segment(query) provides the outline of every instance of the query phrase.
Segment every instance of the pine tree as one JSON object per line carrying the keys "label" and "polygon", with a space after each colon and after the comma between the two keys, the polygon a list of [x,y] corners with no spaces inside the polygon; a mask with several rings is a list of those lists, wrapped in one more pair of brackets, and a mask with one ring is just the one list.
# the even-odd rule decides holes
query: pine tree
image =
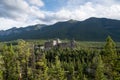
{"label": "pine tree", "polygon": [[4,70],[2,57],[3,57],[0,53],[0,80],[3,80],[3,70]]}
{"label": "pine tree", "polygon": [[20,64],[20,73],[18,74],[21,74],[22,79],[26,80],[30,79],[28,77],[28,70],[29,66],[28,66],[30,54],[30,48],[28,47],[30,47],[28,43],[26,41],[22,40],[18,42],[18,57],[19,55],[18,59]]}
{"label": "pine tree", "polygon": [[68,78],[66,79],[71,80],[76,80],[75,71],[76,73],[75,68],[75,66],[74,68],[75,64],[74,66],[72,62],[70,62],[69,65],[68,69],[69,73],[68,74]]}
{"label": "pine tree", "polygon": [[3,72],[4,80],[14,80],[18,79],[18,76],[16,64],[16,56],[13,49],[12,44],[11,46],[7,46],[5,45],[3,49],[2,55],[3,63],[4,71]]}
{"label": "pine tree", "polygon": [[106,43],[104,47],[106,57],[107,56],[109,56],[109,58],[110,60],[116,58],[117,56],[116,47],[115,43],[109,35],[106,40]]}
{"label": "pine tree", "polygon": [[105,66],[107,66],[106,69],[107,72],[106,72],[108,76],[109,79],[114,79],[114,78],[116,74],[115,70],[114,70],[117,56],[116,46],[115,43],[109,35],[106,40],[106,43],[104,47],[104,52],[103,61],[105,62]]}
{"label": "pine tree", "polygon": [[35,74],[35,79],[33,80],[48,80],[48,69],[46,61],[45,55],[46,54],[42,53],[39,52],[40,57],[38,59],[37,57],[36,66],[36,70],[34,74]]}
{"label": "pine tree", "polygon": [[61,68],[61,64],[59,59],[57,55],[55,58],[55,63],[52,67],[52,74],[51,72],[52,76],[52,79],[55,80],[65,80],[64,74],[65,76],[63,68]]}
{"label": "pine tree", "polygon": [[77,79],[79,80],[83,80],[84,79],[83,68],[83,64],[79,62],[78,63],[78,74]]}
{"label": "pine tree", "polygon": [[107,80],[107,79],[104,74],[105,70],[104,72],[104,66],[103,62],[101,58],[101,56],[100,54],[97,58],[96,69],[95,76],[95,80]]}

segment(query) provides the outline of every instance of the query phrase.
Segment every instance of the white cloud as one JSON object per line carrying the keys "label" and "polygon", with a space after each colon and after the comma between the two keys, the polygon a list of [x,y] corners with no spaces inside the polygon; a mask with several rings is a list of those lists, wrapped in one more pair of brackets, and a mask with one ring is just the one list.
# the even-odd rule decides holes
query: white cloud
{"label": "white cloud", "polygon": [[[32,17],[36,17],[36,16],[42,18],[44,17],[44,14],[40,11],[38,7],[29,5],[25,0],[1,0],[0,3],[2,6],[0,8],[1,11],[0,12],[0,14],[4,14],[2,15],[0,15],[1,17],[5,17],[18,20],[23,20],[21,19],[25,18],[28,19],[26,18],[31,16]],[[40,2],[36,3],[41,5],[40,6],[44,5]],[[31,1],[33,0],[29,0]],[[32,14],[32,16],[30,15]]]}
{"label": "white cloud", "polygon": [[[46,20],[53,22],[61,21],[66,20],[73,19],[78,20],[82,20],[86,19],[90,17],[103,17],[115,19],[120,19],[120,13],[119,15],[120,11],[120,3],[114,2],[116,1],[110,0],[108,3],[108,0],[101,0],[102,1],[94,0],[89,0],[86,2],[81,2],[78,0],[69,0],[68,4],[67,6],[62,8],[62,9],[55,12],[45,12],[46,17],[45,20],[48,21]],[[103,1],[103,3],[101,2]]]}
{"label": "white cloud", "polygon": [[44,23],[48,24],[54,23],[58,21],[65,21],[71,19],[79,20],[83,20],[90,17],[105,17],[115,19],[120,19],[120,1],[118,0],[84,0],[66,0],[66,4],[67,3],[64,7],[64,5],[57,11],[56,12],[52,11],[47,11],[41,10],[41,6],[42,7],[48,4],[44,4],[43,0],[0,0],[0,29],[7,29],[11,27],[17,27],[30,25],[40,23],[40,24]]}
{"label": "white cloud", "polygon": [[[18,27],[18,26],[20,27],[22,25],[28,25],[34,22],[36,23],[36,19],[40,18],[38,19],[40,19],[44,18],[44,14],[43,13],[39,8],[43,6],[44,4],[41,2],[43,1],[37,0],[34,1],[36,2],[33,2],[34,0],[31,0],[31,4],[30,4],[24,0],[0,0],[0,22],[3,22],[0,24],[0,28],[1,29],[6,29],[14,26]],[[37,4],[37,6],[33,6],[35,5]],[[3,27],[1,27],[1,26],[5,26]],[[39,22],[41,22],[40,20]],[[32,4],[34,5],[31,5]],[[37,7],[38,6],[40,7]]]}
{"label": "white cloud", "polygon": [[39,7],[44,6],[44,3],[40,0],[28,0],[29,3],[36,6],[41,6]]}
{"label": "white cloud", "polygon": [[0,30],[6,30],[12,27],[24,27],[30,25],[34,25],[40,23],[45,23],[39,20],[29,20],[26,22],[19,22],[14,20],[2,18],[0,18]]}

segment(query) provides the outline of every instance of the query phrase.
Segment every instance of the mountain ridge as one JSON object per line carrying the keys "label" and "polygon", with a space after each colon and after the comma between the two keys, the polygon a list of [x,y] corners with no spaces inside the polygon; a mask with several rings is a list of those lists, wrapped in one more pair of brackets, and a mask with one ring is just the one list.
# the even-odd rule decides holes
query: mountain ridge
{"label": "mountain ridge", "polygon": [[[2,41],[6,41],[20,39],[49,39],[54,38],[69,39],[73,39],[73,38],[77,40],[88,41],[104,41],[107,36],[109,35],[116,41],[120,41],[120,35],[119,37],[120,31],[120,20],[117,20],[105,18],[100,18],[93,17],[89,18],[83,21],[79,21],[71,19],[71,20],[66,21],[62,22],[58,22],[54,24],[50,25],[43,25],[39,24],[31,26],[28,26],[24,28],[12,28],[4,31],[0,31],[0,40]],[[4,32],[5,35],[1,34]]]}

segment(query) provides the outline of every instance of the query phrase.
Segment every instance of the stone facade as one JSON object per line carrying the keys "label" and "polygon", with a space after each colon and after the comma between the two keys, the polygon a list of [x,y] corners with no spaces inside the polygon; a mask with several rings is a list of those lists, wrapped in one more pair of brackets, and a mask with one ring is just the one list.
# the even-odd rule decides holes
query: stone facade
{"label": "stone facade", "polygon": [[34,47],[46,50],[48,50],[52,48],[75,48],[76,44],[75,45],[75,40],[72,40],[68,42],[63,42],[59,39],[54,39],[56,40],[50,40],[44,43],[44,45],[39,45]]}

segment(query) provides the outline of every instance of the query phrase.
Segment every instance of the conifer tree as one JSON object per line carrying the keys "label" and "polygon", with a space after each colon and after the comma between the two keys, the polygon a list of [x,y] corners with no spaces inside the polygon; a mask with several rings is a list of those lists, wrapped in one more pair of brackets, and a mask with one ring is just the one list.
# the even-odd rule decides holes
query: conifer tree
{"label": "conifer tree", "polygon": [[57,55],[55,58],[55,63],[52,68],[52,74],[53,80],[65,80],[64,74],[65,76],[63,68],[61,68],[61,64],[59,59]]}
{"label": "conifer tree", "polygon": [[103,61],[105,62],[105,66],[108,66],[106,68],[106,72],[108,76],[109,79],[114,79],[114,77],[116,74],[115,70],[114,70],[117,56],[116,46],[115,43],[109,35],[106,40],[106,43],[104,47],[104,52]]}
{"label": "conifer tree", "polygon": [[18,76],[16,64],[16,58],[12,45],[11,46],[7,46],[5,45],[3,49],[2,55],[3,63],[4,71],[3,72],[4,80],[14,80],[18,79]]}
{"label": "conifer tree", "polygon": [[26,41],[22,40],[18,42],[18,54],[19,58],[18,58],[20,65],[20,70],[21,70],[19,74],[21,74],[22,78],[22,79],[26,80],[30,79],[28,77],[28,65],[30,54],[30,50],[29,45]]}
{"label": "conifer tree", "polygon": [[76,80],[75,71],[74,65],[71,63],[73,62],[69,63],[68,72],[69,70],[68,76],[68,80]]}
{"label": "conifer tree", "polygon": [[106,59],[110,60],[109,59],[111,60],[117,57],[116,46],[115,42],[114,42],[110,36],[108,36],[106,40],[106,43],[104,47],[105,52],[105,56],[110,56]]}
{"label": "conifer tree", "polygon": [[36,63],[36,70],[34,74],[35,74],[35,79],[33,80],[48,80],[49,76],[48,78],[48,69],[46,61],[45,54],[44,53],[40,53],[39,51],[39,55],[42,57],[37,58]]}
{"label": "conifer tree", "polygon": [[2,55],[0,53],[0,80],[3,80],[3,71],[4,69],[3,64]]}
{"label": "conifer tree", "polygon": [[84,79],[83,68],[83,64],[82,63],[78,63],[78,74],[77,79],[79,80],[83,80]]}
{"label": "conifer tree", "polygon": [[97,58],[96,67],[95,76],[95,80],[107,80],[106,76],[104,75],[105,71],[104,70],[104,66],[103,62],[101,58],[101,56],[100,54]]}

